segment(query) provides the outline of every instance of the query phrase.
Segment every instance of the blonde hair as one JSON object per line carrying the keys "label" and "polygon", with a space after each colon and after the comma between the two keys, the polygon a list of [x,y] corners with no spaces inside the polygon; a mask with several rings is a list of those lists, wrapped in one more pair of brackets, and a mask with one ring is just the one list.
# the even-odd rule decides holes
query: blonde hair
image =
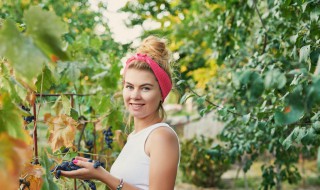
{"label": "blonde hair", "polygon": [[[167,48],[167,40],[163,38],[161,38],[151,35],[144,39],[140,45],[137,49],[135,53],[145,54],[154,60],[168,75],[172,83],[172,81],[171,60],[171,56],[170,52]],[[149,71],[153,73],[152,69],[151,68],[147,63],[140,61],[133,61],[128,67],[128,68],[132,68],[140,70],[145,70]],[[163,120],[166,116],[166,114],[162,104],[164,102],[160,102],[158,110],[160,118]],[[130,126],[132,118],[130,115],[127,122],[127,126]]]}

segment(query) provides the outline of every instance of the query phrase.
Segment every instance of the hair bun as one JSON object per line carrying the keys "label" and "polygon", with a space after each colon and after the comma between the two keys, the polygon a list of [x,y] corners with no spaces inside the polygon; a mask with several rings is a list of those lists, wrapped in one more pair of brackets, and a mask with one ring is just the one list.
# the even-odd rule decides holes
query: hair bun
{"label": "hair bun", "polygon": [[137,53],[147,54],[149,56],[161,66],[161,67],[166,68],[169,66],[169,52],[166,45],[166,40],[153,36],[149,36],[143,40],[141,44],[137,50]]}

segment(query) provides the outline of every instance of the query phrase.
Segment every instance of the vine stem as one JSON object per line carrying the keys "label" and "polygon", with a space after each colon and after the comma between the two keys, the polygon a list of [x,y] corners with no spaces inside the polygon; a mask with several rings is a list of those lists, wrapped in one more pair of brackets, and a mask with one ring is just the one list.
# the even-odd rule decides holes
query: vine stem
{"label": "vine stem", "polygon": [[[211,105],[213,105],[215,107],[219,109],[223,109],[224,107],[220,105],[218,105],[212,102],[206,98],[205,97],[205,101]],[[244,115],[238,113],[230,110],[228,109],[226,109],[226,111],[235,115],[243,117]],[[201,96],[189,87],[188,87],[190,91],[198,97],[202,97]],[[257,118],[253,117],[251,118],[253,118],[257,120]]]}
{"label": "vine stem", "polygon": [[256,2],[256,0],[253,0],[253,4],[256,11],[258,15],[258,16],[263,28],[264,28],[265,32],[264,38],[264,42],[262,52],[262,54],[266,52],[265,51],[267,43],[267,30],[263,21],[259,10],[258,9]]}
{"label": "vine stem", "polygon": [[37,136],[37,117],[36,113],[37,115],[36,108],[36,103],[34,103],[33,106],[34,122],[33,136],[34,146],[34,158],[35,156],[34,164],[39,164],[38,157],[38,151]]}

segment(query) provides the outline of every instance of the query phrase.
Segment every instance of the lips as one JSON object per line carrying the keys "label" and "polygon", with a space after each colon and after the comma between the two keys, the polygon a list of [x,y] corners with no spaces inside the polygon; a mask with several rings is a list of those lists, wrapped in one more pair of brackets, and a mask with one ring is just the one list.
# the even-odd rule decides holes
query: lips
{"label": "lips", "polygon": [[130,103],[131,107],[135,110],[140,109],[144,104]]}

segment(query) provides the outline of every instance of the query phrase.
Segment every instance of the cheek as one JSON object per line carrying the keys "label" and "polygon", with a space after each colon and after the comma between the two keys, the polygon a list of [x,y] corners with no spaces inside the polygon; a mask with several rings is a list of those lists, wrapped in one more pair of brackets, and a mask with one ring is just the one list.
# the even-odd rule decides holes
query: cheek
{"label": "cheek", "polygon": [[125,102],[127,102],[129,98],[128,91],[127,93],[125,89],[123,89],[122,96],[123,96],[123,100],[126,106],[128,104]]}
{"label": "cheek", "polygon": [[153,103],[151,104],[157,104],[158,105],[160,103],[161,99],[162,98],[160,98],[158,93],[152,93],[154,94],[145,97],[145,101],[146,99],[148,101]]}

